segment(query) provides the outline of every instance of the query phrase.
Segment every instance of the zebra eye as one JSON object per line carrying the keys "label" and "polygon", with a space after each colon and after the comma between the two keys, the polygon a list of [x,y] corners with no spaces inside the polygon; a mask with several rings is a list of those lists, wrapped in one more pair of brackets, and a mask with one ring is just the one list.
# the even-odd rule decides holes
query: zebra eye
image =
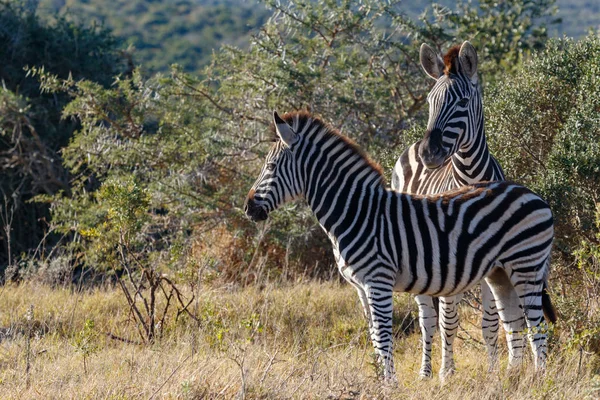
{"label": "zebra eye", "polygon": [[464,98],[460,100],[457,104],[461,107],[462,107],[466,106],[469,100],[469,98]]}
{"label": "zebra eye", "polygon": [[271,171],[275,170],[276,164],[274,163],[267,163],[266,165],[266,169],[269,171]]}

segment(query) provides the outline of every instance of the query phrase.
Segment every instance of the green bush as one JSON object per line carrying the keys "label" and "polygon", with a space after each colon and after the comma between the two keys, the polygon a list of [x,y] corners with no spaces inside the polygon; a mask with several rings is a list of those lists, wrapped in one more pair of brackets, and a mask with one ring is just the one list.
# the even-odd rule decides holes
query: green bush
{"label": "green bush", "polygon": [[559,325],[569,332],[569,344],[598,352],[600,348],[600,332],[598,328],[597,300],[600,295],[599,265],[600,191],[600,88],[598,81],[600,70],[600,38],[596,32],[579,41],[569,39],[551,40],[543,51],[537,53],[511,76],[496,84],[485,99],[491,147],[504,168],[508,178],[522,183],[539,192],[550,204],[555,216],[555,257],[551,274],[560,316]]}
{"label": "green bush", "polygon": [[70,192],[69,177],[61,162],[60,150],[67,145],[77,125],[77,121],[61,119],[62,110],[69,100],[67,95],[60,93],[49,95],[40,93],[40,83],[27,74],[26,67],[41,67],[61,78],[90,79],[102,85],[109,85],[121,69],[120,57],[117,51],[118,43],[108,31],[100,27],[87,27],[59,18],[51,24],[41,21],[37,15],[36,2],[0,1],[0,79],[2,83],[0,91],[0,188],[0,212],[5,216],[2,228],[2,245],[0,249],[0,272],[24,253],[30,253],[38,257],[43,249],[39,242],[48,241],[49,247],[56,242],[56,238],[48,234],[52,229],[47,205],[30,203],[32,198],[40,194],[53,194],[59,191]]}
{"label": "green bush", "polygon": [[551,40],[543,52],[537,53],[512,76],[497,84],[486,97],[487,120],[494,154],[499,158],[508,178],[521,182],[540,192],[551,203],[557,222],[558,245],[570,252],[580,239],[594,237],[594,216],[600,193],[600,120],[597,115],[600,108],[600,88],[597,77],[600,70],[600,39],[597,34],[592,34],[577,43],[571,39]]}

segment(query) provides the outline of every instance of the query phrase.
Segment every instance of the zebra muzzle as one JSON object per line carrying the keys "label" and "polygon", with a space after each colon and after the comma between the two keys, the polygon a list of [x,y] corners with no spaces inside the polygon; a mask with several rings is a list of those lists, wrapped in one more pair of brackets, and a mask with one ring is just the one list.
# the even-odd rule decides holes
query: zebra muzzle
{"label": "zebra muzzle", "polygon": [[264,221],[268,218],[268,214],[265,209],[260,206],[256,204],[255,200],[251,197],[248,197],[245,202],[244,209],[246,216],[254,222]]}
{"label": "zebra muzzle", "polygon": [[419,155],[426,168],[433,169],[437,168],[443,164],[447,156],[447,153],[442,144],[442,131],[436,128],[428,133],[421,143],[419,149]]}

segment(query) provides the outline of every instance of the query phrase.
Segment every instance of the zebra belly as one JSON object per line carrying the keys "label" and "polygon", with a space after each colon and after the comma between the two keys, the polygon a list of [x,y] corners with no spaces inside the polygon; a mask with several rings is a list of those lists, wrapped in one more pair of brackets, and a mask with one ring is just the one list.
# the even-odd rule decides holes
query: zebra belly
{"label": "zebra belly", "polygon": [[451,288],[437,288],[431,287],[427,289],[416,287],[408,288],[401,280],[400,273],[394,287],[394,291],[401,292],[406,292],[417,295],[444,296],[452,296],[458,294],[463,293],[473,288],[482,279],[475,280],[467,284],[461,285]]}
{"label": "zebra belly", "polygon": [[[427,272],[420,263],[415,270],[406,265],[399,269],[393,291],[406,292],[418,295],[445,296],[451,296],[465,292],[473,288],[486,276],[490,273],[494,266],[500,266],[496,261],[497,255],[490,254],[486,257],[477,265],[472,265],[468,263],[459,269],[454,262],[456,256],[452,257],[451,263],[447,264],[443,267],[436,260],[431,267],[431,277],[429,280]],[[457,273],[461,276],[457,280]]]}

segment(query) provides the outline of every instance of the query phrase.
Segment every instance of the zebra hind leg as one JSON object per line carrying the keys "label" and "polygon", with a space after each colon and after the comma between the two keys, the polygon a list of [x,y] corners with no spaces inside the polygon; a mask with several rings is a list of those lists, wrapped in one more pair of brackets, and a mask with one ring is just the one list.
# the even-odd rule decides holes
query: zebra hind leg
{"label": "zebra hind leg", "polygon": [[496,309],[502,321],[506,335],[509,355],[508,368],[513,369],[518,367],[522,364],[524,347],[523,338],[523,331],[525,330],[524,315],[520,300],[516,291],[512,283],[502,268],[496,268],[485,280],[492,293],[492,296],[495,300]]}
{"label": "zebra hind leg", "polygon": [[483,279],[480,284],[481,288],[481,295],[483,315],[482,316],[482,335],[487,347],[489,366],[489,373],[495,370],[497,366],[498,339],[499,327],[499,317],[496,305],[496,302],[490,288],[486,282]]}
{"label": "zebra hind leg", "polygon": [[442,341],[442,363],[439,374],[442,380],[451,375],[455,372],[455,365],[453,355],[453,343],[457,333],[459,325],[458,308],[458,304],[462,298],[462,294],[448,297],[440,297],[439,318],[440,333]]}
{"label": "zebra hind leg", "polygon": [[437,322],[437,313],[431,296],[423,295],[418,295],[414,297],[419,309],[419,321],[422,337],[422,360],[419,375],[422,378],[430,378],[433,376],[431,360],[432,345],[433,337],[435,333]]}
{"label": "zebra hind leg", "polygon": [[366,294],[371,319],[370,328],[370,336],[377,355],[379,364],[382,368],[385,381],[389,383],[396,382],[393,360],[392,310],[393,305],[392,296],[392,286],[387,284],[380,284],[376,286],[366,286],[364,290]]}
{"label": "zebra hind leg", "polygon": [[535,364],[536,370],[545,370],[547,353],[547,325],[544,316],[542,306],[542,294],[545,276],[544,268],[540,268],[536,271],[531,271],[531,266],[525,267],[520,266],[520,268],[514,268],[511,276],[511,280],[517,293],[524,311],[527,328],[527,336],[534,355]]}

